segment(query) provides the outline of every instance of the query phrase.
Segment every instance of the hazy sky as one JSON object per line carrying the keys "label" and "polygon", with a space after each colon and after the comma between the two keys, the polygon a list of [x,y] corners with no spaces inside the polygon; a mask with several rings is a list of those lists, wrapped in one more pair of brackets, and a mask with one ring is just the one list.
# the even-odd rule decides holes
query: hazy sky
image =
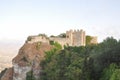
{"label": "hazy sky", "polygon": [[105,38],[109,36],[112,36],[117,39],[120,39],[120,0],[0,0],[0,40],[19,40],[24,41],[28,35],[35,35],[41,33],[45,33],[48,35],[52,35],[50,34],[56,35],[70,29],[82,29],[86,31],[86,34],[94,36],[98,36],[98,40],[101,41]]}

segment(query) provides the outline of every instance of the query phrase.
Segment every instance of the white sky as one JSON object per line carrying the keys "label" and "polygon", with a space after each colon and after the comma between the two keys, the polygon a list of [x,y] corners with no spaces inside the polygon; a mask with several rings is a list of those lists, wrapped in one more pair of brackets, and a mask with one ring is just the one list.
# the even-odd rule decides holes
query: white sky
{"label": "white sky", "polygon": [[120,26],[120,0],[43,0],[0,0],[0,39],[1,41],[6,40],[16,40],[25,41],[26,37],[30,35],[36,35],[40,33],[44,33],[48,35],[57,35],[71,29],[82,29],[86,31],[86,34],[94,36],[98,36],[98,40],[101,41],[107,37],[113,36],[114,38],[119,39],[120,39],[120,30],[119,32]]}

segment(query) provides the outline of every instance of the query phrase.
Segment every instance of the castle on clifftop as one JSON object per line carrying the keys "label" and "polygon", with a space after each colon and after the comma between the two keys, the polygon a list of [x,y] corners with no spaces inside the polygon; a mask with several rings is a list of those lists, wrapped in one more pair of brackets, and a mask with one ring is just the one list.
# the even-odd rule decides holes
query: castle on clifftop
{"label": "castle on clifftop", "polygon": [[[85,30],[84,32],[81,28],[81,30],[73,30],[75,31],[71,30],[67,31],[66,32],[64,37],[55,36],[49,37],[47,37],[43,34],[44,35],[40,34],[42,35],[33,36],[29,36],[27,40],[27,43],[41,42],[45,43],[50,44],[50,40],[51,41],[57,42],[63,46],[61,47],[68,46],[85,46],[86,44],[86,35]],[[98,42],[97,41],[97,37],[95,36],[91,36],[91,39],[90,43],[93,44],[97,44]]]}

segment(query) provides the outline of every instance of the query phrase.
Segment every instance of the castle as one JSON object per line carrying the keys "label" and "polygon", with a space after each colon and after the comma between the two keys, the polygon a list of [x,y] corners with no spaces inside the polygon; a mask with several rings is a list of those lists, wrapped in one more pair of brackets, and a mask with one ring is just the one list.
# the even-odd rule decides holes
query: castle
{"label": "castle", "polygon": [[[41,42],[45,43],[50,44],[49,42],[51,41],[58,42],[60,44],[61,44],[62,47],[67,46],[85,46],[86,44],[86,35],[85,30],[84,32],[81,28],[81,30],[73,30],[75,31],[71,30],[67,31],[66,30],[65,37],[57,37],[59,36],[55,37],[46,37],[45,35],[33,36],[29,36],[27,42],[28,43]],[[97,44],[98,42],[97,41],[97,37],[93,36],[90,37],[92,38],[90,42],[92,44]]]}

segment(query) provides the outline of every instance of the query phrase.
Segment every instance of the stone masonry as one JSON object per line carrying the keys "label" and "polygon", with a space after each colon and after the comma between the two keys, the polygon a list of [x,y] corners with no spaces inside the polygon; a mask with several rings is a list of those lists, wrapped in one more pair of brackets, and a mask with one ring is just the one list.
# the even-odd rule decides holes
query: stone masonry
{"label": "stone masonry", "polygon": [[[48,37],[48,38],[45,36],[28,36],[32,39],[28,41],[27,39],[27,43],[41,42],[49,44],[49,41],[53,41],[57,42],[63,46],[61,47],[68,46],[85,46],[86,44],[86,35],[85,30],[84,32],[81,28],[81,30],[73,30],[75,31],[72,30],[66,31],[66,37],[65,38],[57,37]],[[97,37],[91,36],[92,38],[91,43],[93,44],[97,44],[98,42],[97,41]]]}

